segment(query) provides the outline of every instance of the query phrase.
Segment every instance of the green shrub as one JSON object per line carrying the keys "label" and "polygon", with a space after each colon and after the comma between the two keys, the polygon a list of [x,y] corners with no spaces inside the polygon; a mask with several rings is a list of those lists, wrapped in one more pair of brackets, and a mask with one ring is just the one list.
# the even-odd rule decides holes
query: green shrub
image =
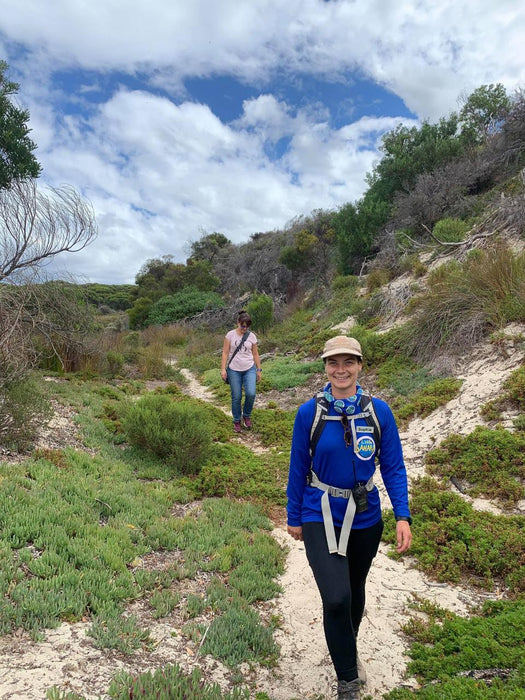
{"label": "green shrub", "polygon": [[451,378],[443,378],[434,380],[412,395],[408,399],[397,397],[392,400],[391,405],[394,413],[397,419],[402,422],[407,421],[416,416],[423,418],[429,415],[435,410],[457,396],[462,384],[462,380]]}
{"label": "green shrub", "polygon": [[407,396],[421,390],[436,380],[426,368],[419,365],[405,356],[393,356],[378,366],[377,373],[378,384],[380,388],[386,389],[396,395]]}
{"label": "green shrub", "polygon": [[333,278],[332,285],[332,290],[335,292],[342,290],[348,290],[346,289],[356,290],[358,286],[359,280],[358,276],[354,275],[339,275]]}
{"label": "green shrub", "polygon": [[273,630],[262,625],[257,613],[239,600],[237,604],[231,604],[224,614],[213,619],[203,643],[201,650],[221,660],[230,667],[234,667],[243,662],[258,662],[264,665],[270,665],[276,662],[279,649],[272,635]]}
{"label": "green shrub", "polygon": [[504,382],[503,387],[508,397],[515,407],[522,411],[525,409],[525,365],[523,365],[513,372]]}
{"label": "green shrub", "polygon": [[111,684],[109,691],[110,697],[114,700],[131,700],[135,698],[170,700],[178,700],[182,697],[186,700],[248,700],[250,692],[236,688],[230,693],[223,693],[219,685],[205,683],[198,668],[196,668],[188,675],[177,665],[169,665],[152,672],[148,672],[135,676],[122,672],[115,677]]}
{"label": "green shrub", "polygon": [[[241,445],[227,444],[215,444],[213,451],[200,472],[198,483],[199,491],[197,495],[201,497],[216,497],[241,498],[264,503],[276,503],[284,506],[285,500],[285,492],[283,486],[288,470],[288,459],[285,453],[266,452],[259,455]],[[262,411],[258,410],[253,419],[258,431],[259,416]]]}
{"label": "green shrub", "polygon": [[274,307],[273,300],[270,296],[263,294],[257,294],[259,295],[254,295],[247,306],[247,311],[251,318],[253,327],[261,332],[265,331],[271,326],[273,317],[273,309]]}
{"label": "green shrub", "polygon": [[164,346],[158,343],[155,343],[142,348],[139,351],[136,358],[136,363],[139,371],[142,378],[147,379],[164,379],[173,377],[173,370],[166,362],[166,354]]}
{"label": "green shrub", "polygon": [[[502,516],[483,511],[477,511],[461,497],[454,493],[430,476],[414,480],[411,489],[411,511],[414,522],[414,538],[411,552],[418,562],[418,567],[437,580],[457,583],[468,578],[469,584],[487,589],[499,589],[505,585],[508,595],[519,596],[525,592],[525,546],[523,518],[518,516]],[[385,519],[384,541],[395,541],[395,524],[393,516],[389,513]]]}
{"label": "green shrub", "polygon": [[135,616],[126,617],[118,615],[111,614],[97,616],[86,633],[94,639],[94,645],[100,649],[115,649],[127,654],[131,654],[136,650],[142,648],[152,648],[154,643],[148,630],[141,629]]}
{"label": "green shrub", "polygon": [[392,275],[389,270],[377,268],[373,270],[368,274],[367,279],[367,287],[369,292],[376,290],[385,285],[392,279]]}
{"label": "green shrub", "polygon": [[[521,601],[492,601],[484,604],[483,608],[469,618],[463,618],[447,611],[437,611],[426,601],[415,607],[419,614],[403,627],[403,631],[414,641],[408,653],[412,660],[408,665],[407,672],[416,675],[426,685],[417,692],[404,694],[394,690],[384,697],[390,700],[405,698],[466,700],[471,697],[486,700],[506,700],[522,698],[523,682],[524,665],[521,651],[525,642],[525,603]],[[485,671],[491,669],[505,669],[510,677],[504,682],[487,674],[488,683],[467,678],[459,678],[459,674],[478,670]]]}
{"label": "green shrub", "polygon": [[264,366],[263,379],[265,383],[261,388],[282,390],[299,386],[304,384],[311,378],[312,374],[323,372],[323,364],[321,360],[317,360],[312,362],[303,362],[291,357],[281,358],[267,361]]}
{"label": "green shrub", "polygon": [[143,327],[153,304],[153,301],[148,297],[139,297],[134,303],[131,309],[128,310],[129,323],[131,329],[138,329]]}
{"label": "green shrub", "polygon": [[523,418],[523,410],[525,407],[525,365],[523,365],[509,375],[503,384],[502,388],[503,390],[499,395],[482,406],[480,412],[483,417],[486,421],[496,421],[501,418],[501,414],[504,409],[509,408],[520,411],[520,415],[516,420],[516,429],[521,430],[518,426],[522,424]]}
{"label": "green shrub", "polygon": [[436,238],[443,242],[458,242],[463,240],[470,227],[468,223],[458,219],[446,218],[439,221],[434,225],[433,232]]}
{"label": "green shrub", "polygon": [[525,436],[520,433],[511,433],[501,428],[493,429],[478,426],[471,434],[464,436],[453,434],[442,441],[439,447],[427,453],[426,462],[430,473],[467,482],[465,486],[471,496],[484,496],[491,499],[498,499],[503,505],[512,506],[525,497],[525,489],[523,485],[525,478]]}
{"label": "green shrub", "polygon": [[201,291],[193,287],[186,287],[185,289],[175,294],[163,297],[153,304],[145,321],[145,325],[159,324],[162,325],[175,322],[189,316],[194,315],[206,309],[219,308],[223,306],[223,301],[221,296],[215,292],[207,291],[209,292]]}
{"label": "green shrub", "polygon": [[121,374],[125,359],[123,354],[115,351],[108,351],[106,354],[106,360],[108,365],[109,373],[110,377],[115,377]]}
{"label": "green shrub", "polygon": [[194,474],[199,472],[211,446],[211,439],[206,410],[204,408],[186,401],[174,401],[170,396],[155,394],[145,396],[130,407],[123,419],[123,429],[130,443],[139,448],[153,453],[165,460],[181,474]]}
{"label": "green shrub", "polygon": [[501,242],[488,250],[477,251],[477,255],[469,256],[462,265],[456,261],[440,266],[429,275],[427,293],[413,299],[409,309],[413,315],[405,333],[406,343],[405,347],[411,355],[423,359],[432,358],[445,348],[451,352],[457,352],[512,321],[520,322],[525,320],[525,252],[514,252]]}
{"label": "green shrub", "polygon": [[0,387],[0,441],[3,445],[22,451],[26,450],[31,447],[39,431],[51,415],[51,408],[42,384],[33,375]]}

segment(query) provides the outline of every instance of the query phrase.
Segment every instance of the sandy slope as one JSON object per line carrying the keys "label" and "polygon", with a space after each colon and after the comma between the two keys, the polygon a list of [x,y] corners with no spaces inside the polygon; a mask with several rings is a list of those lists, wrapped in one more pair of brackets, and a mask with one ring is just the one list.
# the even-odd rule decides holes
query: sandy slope
{"label": "sandy slope", "polygon": [[[137,654],[130,658],[96,650],[86,635],[87,623],[66,625],[48,632],[44,642],[34,644],[23,634],[0,638],[0,699],[42,700],[45,696],[45,690],[54,684],[81,694],[90,699],[104,697],[110,680],[119,668],[137,672],[176,662],[189,670],[198,662],[207,678],[228,687],[228,671],[217,662],[198,656],[198,649],[190,647],[181,635],[177,620],[171,619],[160,623],[144,617],[158,643],[152,654]],[[285,573],[281,580],[283,594],[267,607],[267,611],[281,616],[284,625],[275,635],[281,647],[281,658],[278,668],[249,673],[255,690],[265,692],[275,700],[329,697],[333,688],[334,676],[324,641],[319,597],[305,557],[303,544],[290,539],[282,527],[275,527],[274,536],[289,549]],[[482,599],[472,591],[458,586],[438,585],[419,573],[408,556],[397,562],[387,556],[388,546],[382,545],[372,568],[367,589],[367,607],[360,635],[359,650],[368,672],[367,692],[374,698],[380,698],[384,692],[402,684],[412,685],[413,681],[403,676],[406,665],[405,643],[399,627],[407,617],[406,606],[414,592],[460,614],[465,614]],[[510,340],[498,349],[486,342],[473,349],[455,372],[465,381],[458,397],[426,418],[413,420],[402,436],[408,472],[411,478],[424,472],[423,459],[426,451],[452,432],[468,433],[481,421],[478,408],[499,390],[503,381],[523,361],[523,352]],[[197,383],[192,382],[188,392],[212,400]],[[514,326],[508,333],[525,333],[525,326]],[[476,507],[493,508],[490,504],[476,501]],[[382,488],[385,506],[389,501]]]}

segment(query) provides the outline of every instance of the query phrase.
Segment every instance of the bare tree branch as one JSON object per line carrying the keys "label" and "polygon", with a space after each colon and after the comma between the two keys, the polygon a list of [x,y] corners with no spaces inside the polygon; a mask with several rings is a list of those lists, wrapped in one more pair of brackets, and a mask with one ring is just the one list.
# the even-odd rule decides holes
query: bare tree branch
{"label": "bare tree branch", "polygon": [[81,250],[94,240],[97,234],[97,230],[93,208],[71,187],[51,188],[49,195],[38,191],[35,180],[13,181],[9,188],[0,190],[0,282],[5,280],[16,272],[43,266],[53,257],[62,252],[76,252]]}
{"label": "bare tree branch", "polygon": [[479,239],[491,237],[500,231],[500,228],[494,229],[490,231],[481,232],[473,235],[461,241],[452,242],[442,241],[436,237],[430,229],[424,224],[421,225],[427,232],[431,237],[434,240],[439,244],[446,247],[455,247],[457,248],[465,246],[469,246]]}

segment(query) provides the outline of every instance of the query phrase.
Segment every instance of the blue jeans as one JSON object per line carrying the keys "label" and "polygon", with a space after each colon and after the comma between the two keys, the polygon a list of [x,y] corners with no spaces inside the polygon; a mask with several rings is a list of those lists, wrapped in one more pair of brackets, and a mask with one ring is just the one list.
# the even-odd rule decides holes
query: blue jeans
{"label": "blue jeans", "polygon": [[[255,363],[251,368],[245,371],[237,371],[230,368],[227,369],[228,378],[231,391],[231,401],[233,422],[241,422],[241,416],[247,418],[251,416],[256,394],[256,368]],[[243,386],[245,395],[244,404],[241,412],[241,406],[242,392]]]}

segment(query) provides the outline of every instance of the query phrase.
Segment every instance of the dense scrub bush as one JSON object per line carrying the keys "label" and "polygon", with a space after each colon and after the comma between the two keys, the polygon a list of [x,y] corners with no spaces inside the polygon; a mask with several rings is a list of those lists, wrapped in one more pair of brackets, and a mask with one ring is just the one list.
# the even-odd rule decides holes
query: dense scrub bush
{"label": "dense scrub bush", "polygon": [[354,275],[338,275],[333,279],[331,287],[334,292],[341,290],[350,288],[355,290],[358,286],[359,280],[358,276]]}
{"label": "dense scrub bush", "polygon": [[423,418],[429,415],[435,410],[449,401],[456,397],[462,384],[462,380],[451,378],[440,378],[432,381],[421,389],[414,392],[408,399],[397,397],[391,402],[392,409],[397,420],[405,422],[416,416]]}
{"label": "dense scrub bush", "polygon": [[525,497],[525,490],[522,484],[525,479],[525,436],[519,432],[514,434],[500,428],[493,430],[479,426],[468,436],[452,434],[440,443],[439,447],[427,453],[426,462],[430,473],[466,481],[468,493],[472,496],[482,495],[488,498],[495,499],[506,505],[512,506]]}
{"label": "dense scrub bush", "polygon": [[0,442],[4,445],[23,451],[31,446],[39,430],[45,423],[51,412],[50,406],[41,384],[34,378],[31,376],[0,386]]}
{"label": "dense scrub bush", "polygon": [[406,340],[410,354],[423,359],[429,359],[446,348],[452,352],[457,352],[480,340],[486,333],[500,328],[508,322],[525,320],[525,253],[515,252],[501,242],[489,249],[475,252],[462,264],[456,261],[441,266],[429,276],[427,292],[419,298],[415,298],[412,305],[413,317],[407,329]]}
{"label": "dense scrub bush", "polygon": [[247,311],[252,320],[253,328],[262,332],[266,331],[271,326],[273,318],[273,312],[274,306],[272,298],[270,296],[263,294],[259,294],[252,297],[252,298],[247,306]]}
{"label": "dense scrub bush", "polygon": [[164,459],[179,472],[183,474],[194,474],[199,472],[211,446],[211,437],[206,412],[204,408],[186,401],[175,401],[167,395],[145,395],[127,410],[123,420],[123,429],[130,443],[137,447],[151,452]]}
{"label": "dense scrub bush", "polygon": [[124,363],[125,359],[124,355],[118,352],[110,350],[106,354],[106,359],[108,367],[109,374],[111,377],[115,377],[121,373]]}
{"label": "dense scrub bush", "polygon": [[455,242],[462,241],[469,229],[469,224],[463,220],[451,218],[443,218],[434,225],[433,233],[436,238],[443,242]]}
{"label": "dense scrub bush", "polygon": [[416,675],[424,685],[418,690],[396,689],[384,696],[385,700],[444,700],[517,700],[523,698],[525,668],[521,651],[524,643],[525,606],[523,601],[489,601],[472,617],[464,618],[424,601],[415,607],[418,615],[403,626],[403,631],[414,641],[408,653],[412,660],[408,665],[407,672]]}
{"label": "dense scrub bush", "polygon": [[162,325],[180,320],[184,318],[198,313],[206,309],[213,308],[219,308],[223,306],[223,301],[221,296],[215,292],[207,291],[201,291],[193,287],[188,287],[172,295],[168,295],[163,297],[153,304],[145,320],[145,325],[157,324]]}
{"label": "dense scrub bush", "polygon": [[145,323],[154,302],[148,297],[139,297],[134,303],[132,307],[128,310],[129,324],[131,329],[138,329],[143,327]]}
{"label": "dense scrub bush", "polygon": [[[410,552],[417,558],[418,567],[437,580],[456,583],[468,579],[469,584],[490,590],[505,588],[508,595],[519,598],[525,591],[524,565],[525,557],[524,522],[521,516],[496,515],[483,511],[477,511],[460,496],[450,491],[448,487],[429,476],[413,480],[411,488],[411,512],[414,519],[414,541]],[[384,541],[394,541],[395,520],[389,513],[385,521],[385,531],[383,535]]]}

